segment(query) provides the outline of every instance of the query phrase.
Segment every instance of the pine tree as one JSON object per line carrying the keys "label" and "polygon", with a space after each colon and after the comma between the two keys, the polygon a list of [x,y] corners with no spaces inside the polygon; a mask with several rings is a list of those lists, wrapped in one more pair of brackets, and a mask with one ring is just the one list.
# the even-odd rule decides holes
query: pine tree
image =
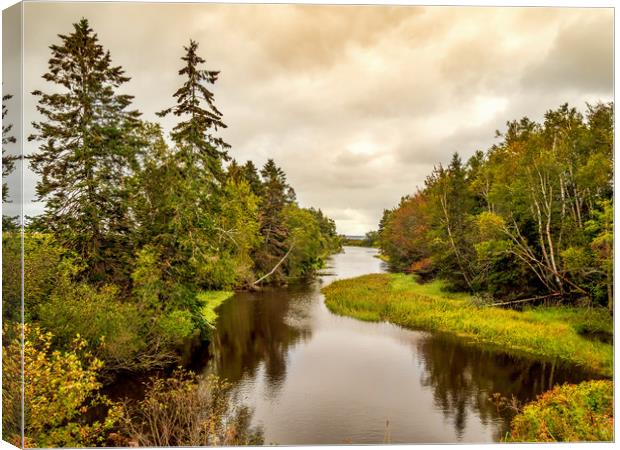
{"label": "pine tree", "polygon": [[[222,274],[228,270],[223,263],[222,236],[226,231],[218,225],[218,215],[224,201],[227,174],[222,163],[229,159],[226,150],[229,146],[221,138],[214,136],[216,131],[227,126],[222,121],[222,114],[215,106],[213,93],[205,86],[216,82],[219,72],[201,69],[206,60],[197,55],[198,44],[191,40],[182,59],[184,65],[178,73],[184,78],[183,84],[174,94],[176,105],[157,113],[161,118],[173,113],[180,121],[174,126],[171,136],[174,146],[166,160],[157,170],[166,176],[166,188],[153,191],[161,203],[159,209],[166,213],[160,215],[163,234],[156,238],[163,258],[167,263],[164,273],[165,278],[189,290],[221,287]],[[192,297],[185,292],[184,298]]]}
{"label": "pine tree", "polygon": [[260,268],[266,271],[287,252],[287,243],[288,231],[281,214],[286,206],[294,203],[294,192],[287,182],[285,172],[276,165],[273,159],[269,159],[261,171],[262,181],[262,194],[260,212],[261,234],[263,238],[263,244],[258,253],[257,264]]}
{"label": "pine tree", "polygon": [[262,184],[257,168],[251,160],[248,160],[245,165],[242,166],[242,171],[246,180],[250,186],[254,194],[260,197],[262,194]]}
{"label": "pine tree", "polygon": [[[7,94],[2,97],[2,119],[3,123],[2,128],[2,176],[4,180],[15,168],[15,158],[7,153],[7,145],[16,143],[16,138],[10,134],[13,124],[4,125],[4,120],[8,112],[8,109],[5,102],[11,99],[13,95]],[[2,201],[5,202],[8,200],[8,187],[7,183],[3,181],[2,188]]]}
{"label": "pine tree", "polygon": [[227,177],[232,180],[236,183],[240,182],[243,179],[245,179],[244,174],[242,168],[235,159],[232,159],[230,163],[227,168]]}
{"label": "pine tree", "polygon": [[216,136],[212,133],[227,126],[222,122],[222,114],[215,105],[213,94],[204,84],[215,84],[220,71],[211,71],[199,68],[206,61],[196,53],[199,44],[191,39],[189,46],[184,47],[186,54],[181,58],[186,64],[177,72],[186,79],[182,86],[177,90],[173,96],[176,100],[177,104],[158,113],[159,117],[164,117],[171,113],[180,118],[185,118],[175,126],[171,134],[172,139],[177,145],[179,151],[178,155],[179,163],[185,167],[187,177],[195,177],[206,178],[209,183],[218,184],[225,178],[221,162],[229,159],[226,149],[230,147],[222,138]]}
{"label": "pine tree", "polygon": [[125,259],[129,251],[127,242],[131,227],[127,198],[128,194],[127,181],[129,173],[137,164],[137,155],[142,145],[134,132],[139,126],[139,112],[129,109],[133,96],[116,94],[116,89],[129,80],[121,67],[112,65],[110,53],[104,49],[85,18],[73,25],[73,33],[59,36],[62,43],[50,46],[52,56],[48,63],[48,71],[42,78],[53,85],[49,93],[33,91],[38,100],[38,111],[44,117],[43,121],[33,122],[35,133],[28,139],[40,142],[39,151],[31,156],[31,167],[41,178],[36,187],[38,200],[47,202],[42,221],[62,245],[80,255],[87,265],[87,276],[94,281],[102,281],[127,265]]}

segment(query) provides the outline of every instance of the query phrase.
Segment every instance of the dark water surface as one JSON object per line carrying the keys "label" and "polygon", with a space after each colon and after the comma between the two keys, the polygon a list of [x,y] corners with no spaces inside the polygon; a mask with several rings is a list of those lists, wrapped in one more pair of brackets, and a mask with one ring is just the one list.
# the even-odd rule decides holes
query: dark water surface
{"label": "dark water surface", "polygon": [[215,336],[209,347],[209,359],[205,371],[214,372],[234,383],[238,401],[254,408],[253,423],[263,426],[266,444],[296,444],[480,442],[496,441],[506,432],[510,415],[508,410],[499,411],[489,397],[495,392],[527,401],[556,383],[581,381],[587,377],[574,370],[562,369],[554,364],[522,360],[466,345],[453,338],[408,330],[386,323],[368,323],[332,314],[325,306],[320,289],[334,280],[385,271],[384,264],[375,257],[376,251],[368,248],[346,247],[344,252],[332,257],[324,274],[314,281],[300,286],[266,290],[259,293],[240,293],[221,306]]}

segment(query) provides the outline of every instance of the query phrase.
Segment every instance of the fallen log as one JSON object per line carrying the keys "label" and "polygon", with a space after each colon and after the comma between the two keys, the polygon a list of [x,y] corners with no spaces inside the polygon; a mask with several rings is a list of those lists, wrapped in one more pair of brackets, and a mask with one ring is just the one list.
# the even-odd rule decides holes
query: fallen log
{"label": "fallen log", "polygon": [[520,303],[545,299],[549,298],[554,297],[562,296],[564,294],[558,293],[554,293],[548,295],[529,298],[511,301],[507,302],[494,303],[487,305],[490,306],[501,306]]}
{"label": "fallen log", "polygon": [[291,246],[287,252],[278,262],[272,269],[270,272],[261,277],[252,284],[252,285],[256,285],[262,281],[263,280],[272,275],[282,263],[289,255],[293,249],[295,245],[291,245]]}

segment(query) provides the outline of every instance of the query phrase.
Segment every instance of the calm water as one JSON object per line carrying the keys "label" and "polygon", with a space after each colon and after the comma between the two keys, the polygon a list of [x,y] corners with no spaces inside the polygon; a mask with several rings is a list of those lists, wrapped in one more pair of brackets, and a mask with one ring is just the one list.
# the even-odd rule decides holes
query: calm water
{"label": "calm water", "polygon": [[234,383],[238,400],[254,408],[253,423],[263,426],[266,444],[295,444],[485,442],[498,440],[506,430],[510,413],[499,413],[489,398],[494,392],[527,400],[556,383],[582,380],[584,375],[544,363],[520,360],[467,346],[453,339],[424,332],[406,330],[387,323],[368,323],[332,314],[325,306],[320,289],[334,280],[387,270],[373,249],[346,247],[344,252],[331,258],[325,274],[307,285],[268,290],[258,293],[240,293],[221,307],[216,334],[209,348],[209,359],[205,371],[218,373]]}

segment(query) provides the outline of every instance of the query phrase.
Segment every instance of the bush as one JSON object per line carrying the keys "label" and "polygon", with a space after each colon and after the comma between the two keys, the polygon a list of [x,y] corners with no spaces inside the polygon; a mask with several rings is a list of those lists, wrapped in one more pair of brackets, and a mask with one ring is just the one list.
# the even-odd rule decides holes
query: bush
{"label": "bush", "polygon": [[98,358],[104,361],[107,369],[123,368],[141,352],[146,348],[146,342],[141,335],[145,326],[145,319],[133,304],[120,302],[117,298],[117,292],[114,287],[108,286],[98,289],[84,283],[73,283],[65,281],[60,283],[61,287],[53,292],[47,302],[41,304],[38,310],[41,326],[54,335],[56,344],[62,348],[68,347],[75,336],[79,335],[88,342]]}
{"label": "bush", "polygon": [[190,336],[195,329],[194,323],[192,318],[192,314],[188,311],[179,310],[175,310],[163,316],[158,321],[158,329],[164,340],[173,345],[178,345],[186,338]]}
{"label": "bush", "polygon": [[125,432],[130,438],[132,445],[154,447],[187,446],[248,445],[259,445],[263,442],[261,430],[250,427],[250,410],[246,407],[234,408],[231,396],[231,385],[213,375],[206,377],[199,377],[189,372],[176,371],[169,379],[153,378],[148,382],[144,400],[133,403],[127,403],[127,414],[124,424]]}
{"label": "bush", "polygon": [[536,401],[532,402],[524,407],[522,412],[513,419],[511,433],[508,440],[519,442],[594,441],[613,441],[613,382],[606,380],[596,380],[581,383],[577,385],[567,385],[559,386],[539,396]]}
{"label": "bush", "polygon": [[[173,345],[188,326],[186,323],[175,323],[166,330],[158,326],[158,318],[152,310],[134,303],[120,300],[116,287],[110,285],[97,288],[85,283],[71,281],[69,276],[62,276],[49,299],[38,307],[38,316],[42,327],[53,334],[55,345],[61,348],[68,348],[75,336],[79,335],[88,342],[95,356],[104,362],[106,373],[122,370],[146,370],[165,366],[176,361],[178,357],[173,350]],[[176,318],[173,314],[165,318],[169,321]]]}
{"label": "bush", "polygon": [[[24,447],[76,447],[102,445],[108,439],[108,435],[118,422],[123,413],[120,405],[115,405],[98,392],[102,385],[98,380],[103,363],[88,352],[86,341],[78,336],[73,339],[69,349],[65,351],[52,350],[52,333],[43,333],[39,327],[26,325],[24,329],[25,410]],[[13,337],[3,345],[3,360],[18,361],[21,353],[20,325],[4,326],[3,335]],[[20,392],[20,387],[11,385],[21,382],[20,365],[5,366],[3,392]],[[18,446],[21,442],[20,429],[9,423],[8,432],[3,430],[3,437]],[[3,399],[3,409],[9,411],[20,410],[21,395],[13,395]],[[102,420],[91,420],[88,412],[96,409],[105,411]]]}

